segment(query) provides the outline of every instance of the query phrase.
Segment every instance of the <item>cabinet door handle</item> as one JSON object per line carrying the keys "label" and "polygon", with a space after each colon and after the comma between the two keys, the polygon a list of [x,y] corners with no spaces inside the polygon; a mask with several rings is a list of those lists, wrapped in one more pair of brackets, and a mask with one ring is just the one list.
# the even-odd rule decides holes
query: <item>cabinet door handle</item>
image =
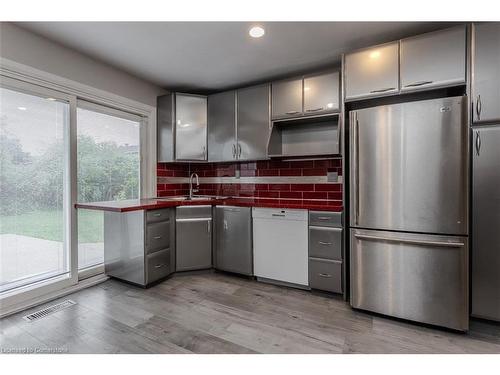
{"label": "cabinet door handle", "polygon": [[370,93],[379,93],[386,92],[391,90],[395,90],[397,88],[393,87],[388,87],[390,88],[386,88],[374,90],[370,91]]}
{"label": "cabinet door handle", "polygon": [[404,87],[414,87],[421,86],[433,83],[433,81],[417,81],[419,82],[415,82],[410,84],[405,85]]}
{"label": "cabinet door handle", "polygon": [[158,264],[154,266],[154,267],[158,269],[159,268],[161,268],[165,266],[165,264],[161,263],[163,264]]}
{"label": "cabinet door handle", "polygon": [[211,222],[209,221],[207,221],[207,233],[210,234],[211,232]]}
{"label": "cabinet door handle", "polygon": [[476,141],[475,143],[476,153],[478,157],[480,154],[481,145],[481,141],[480,132],[478,131],[476,131]]}
{"label": "cabinet door handle", "polygon": [[324,110],[324,107],[320,107],[312,109],[308,109],[305,111],[310,112],[314,112]]}
{"label": "cabinet door handle", "polygon": [[332,243],[330,242],[318,241],[319,244],[329,246],[327,245],[332,245]]}
{"label": "cabinet door handle", "polygon": [[316,219],[324,221],[329,220],[330,220],[330,217],[326,216],[320,216]]}
{"label": "cabinet door handle", "polygon": [[482,108],[481,96],[479,95],[478,95],[476,103],[476,112],[478,120],[480,120],[480,119]]}
{"label": "cabinet door handle", "polygon": [[322,277],[327,278],[331,278],[332,276],[332,275],[324,273],[319,273],[319,276]]}
{"label": "cabinet door handle", "polygon": [[160,236],[157,236],[153,237],[153,239],[158,240],[162,238],[161,234]]}
{"label": "cabinet door handle", "polygon": [[206,146],[203,146],[202,148],[203,152],[202,150],[203,153],[203,157],[206,161],[207,157],[207,151]]}
{"label": "cabinet door handle", "polygon": [[285,113],[289,115],[301,113],[298,111],[289,111]]}
{"label": "cabinet door handle", "polygon": [[238,143],[238,158],[242,157],[241,156],[242,150],[240,143]]}
{"label": "cabinet door handle", "polygon": [[232,146],[232,153],[233,159],[236,158],[236,146],[234,143]]}

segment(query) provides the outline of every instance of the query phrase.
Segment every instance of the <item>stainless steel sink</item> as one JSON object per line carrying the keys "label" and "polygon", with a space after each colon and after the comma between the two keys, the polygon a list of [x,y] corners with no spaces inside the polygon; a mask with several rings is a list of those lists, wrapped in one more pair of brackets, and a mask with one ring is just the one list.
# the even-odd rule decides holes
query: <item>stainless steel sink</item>
{"label": "stainless steel sink", "polygon": [[159,200],[180,201],[190,201],[209,200],[222,199],[226,197],[214,196],[194,196],[190,198],[189,196],[173,196],[171,197],[161,197],[155,198]]}

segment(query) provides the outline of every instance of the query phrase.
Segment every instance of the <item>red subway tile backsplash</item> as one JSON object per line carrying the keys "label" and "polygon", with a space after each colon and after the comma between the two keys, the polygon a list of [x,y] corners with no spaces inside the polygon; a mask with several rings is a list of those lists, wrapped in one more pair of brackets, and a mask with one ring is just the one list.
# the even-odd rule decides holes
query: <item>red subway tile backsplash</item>
{"label": "red subway tile backsplash", "polygon": [[[297,178],[315,176],[326,176],[328,172],[335,172],[342,176],[342,163],[340,158],[331,159],[284,161],[278,160],[232,163],[158,163],[157,169],[158,181],[157,188],[159,196],[180,195],[188,194],[189,186],[186,179],[191,173],[196,172],[200,178],[209,177],[234,177],[239,169],[240,178],[265,177],[283,178],[292,177]],[[201,183],[198,194],[215,195],[291,199],[321,199],[342,200],[342,186],[338,183],[309,183],[305,182],[289,183],[248,183],[244,181],[237,183]],[[179,184],[179,177],[184,178]]]}

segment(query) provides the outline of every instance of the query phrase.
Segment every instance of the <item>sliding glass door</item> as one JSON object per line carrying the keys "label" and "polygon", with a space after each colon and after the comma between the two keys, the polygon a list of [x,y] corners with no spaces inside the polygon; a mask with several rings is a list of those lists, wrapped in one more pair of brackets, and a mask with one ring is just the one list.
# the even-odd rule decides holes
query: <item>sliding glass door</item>
{"label": "sliding glass door", "polygon": [[[77,117],[77,160],[78,202],[93,202],[131,199],[140,198],[140,163],[141,117],[106,107],[78,100]],[[103,233],[103,211],[78,210],[78,266],[80,270],[86,269],[103,263],[104,254]]]}
{"label": "sliding glass door", "polygon": [[[143,146],[149,133],[145,127],[146,118],[120,110],[77,99],[77,95],[64,93],[12,78],[0,74],[0,316],[57,294],[63,289],[75,286],[82,279],[103,272],[104,247],[103,240],[103,215],[102,211],[75,210],[75,202],[107,201],[140,198],[143,167],[141,152],[150,148]],[[155,166],[148,156],[147,166]]]}
{"label": "sliding glass door", "polygon": [[69,226],[71,211],[69,164],[70,103],[48,90],[29,90],[30,85],[19,85],[19,89],[4,84],[0,89],[0,293],[52,279],[70,277],[71,265],[69,234]]}

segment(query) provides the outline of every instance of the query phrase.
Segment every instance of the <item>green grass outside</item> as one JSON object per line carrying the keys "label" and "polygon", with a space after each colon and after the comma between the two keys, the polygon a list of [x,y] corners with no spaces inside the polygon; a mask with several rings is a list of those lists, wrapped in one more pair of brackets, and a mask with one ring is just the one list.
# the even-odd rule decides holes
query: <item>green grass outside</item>
{"label": "green grass outside", "polygon": [[[14,216],[0,216],[0,234],[15,234],[56,241],[62,241],[62,211],[47,211],[41,210],[39,211],[34,211]],[[103,213],[100,211],[78,209],[78,237],[79,243],[86,243],[103,242]]]}

